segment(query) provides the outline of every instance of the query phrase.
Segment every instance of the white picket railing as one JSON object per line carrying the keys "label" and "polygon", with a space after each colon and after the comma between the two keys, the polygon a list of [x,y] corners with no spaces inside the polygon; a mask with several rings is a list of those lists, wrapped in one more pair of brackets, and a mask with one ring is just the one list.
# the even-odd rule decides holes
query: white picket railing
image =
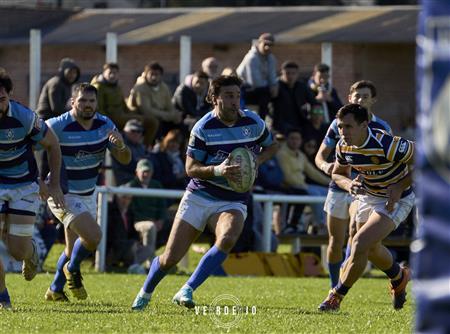
{"label": "white picket railing", "polygon": [[[107,232],[108,206],[108,194],[125,194],[135,196],[155,197],[166,198],[173,198],[177,199],[181,198],[184,192],[183,190],[150,189],[123,187],[112,187],[102,186],[97,188],[98,196],[98,221],[103,235],[96,254],[96,269],[102,273],[105,269],[106,246]],[[254,194],[253,198],[255,201],[264,203],[263,243],[263,251],[270,252],[271,246],[271,235],[273,208],[273,203],[301,203],[305,204],[324,203],[326,197],[318,196],[294,195],[266,194]]]}

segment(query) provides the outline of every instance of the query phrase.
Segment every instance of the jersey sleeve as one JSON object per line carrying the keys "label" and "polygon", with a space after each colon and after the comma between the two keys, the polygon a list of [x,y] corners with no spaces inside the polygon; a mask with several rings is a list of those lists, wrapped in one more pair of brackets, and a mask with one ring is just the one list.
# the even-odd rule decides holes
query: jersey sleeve
{"label": "jersey sleeve", "polygon": [[30,125],[30,128],[29,135],[32,141],[36,142],[36,143],[42,140],[45,136],[48,130],[48,127],[44,120],[40,118],[37,114],[33,113],[33,117],[32,122]]}
{"label": "jersey sleeve", "polygon": [[204,137],[201,132],[200,128],[196,126],[195,125],[191,131],[191,132],[188,144],[187,151],[187,155],[193,159],[202,162],[204,162],[207,156],[206,145],[206,143]]}
{"label": "jersey sleeve", "polygon": [[336,119],[335,121],[334,119],[333,121],[330,125],[325,136],[323,140],[323,142],[326,146],[330,148],[334,148],[336,146],[337,142],[336,138],[340,137],[339,136]]}
{"label": "jersey sleeve", "polygon": [[389,136],[385,143],[386,143],[385,153],[386,151],[386,157],[389,161],[393,161],[405,163],[409,161],[413,155],[414,151],[414,142],[405,139],[397,136],[393,137]]}
{"label": "jersey sleeve", "polygon": [[257,140],[257,144],[263,147],[267,147],[271,145],[273,142],[273,137],[271,133],[267,128],[264,121],[260,120],[262,121],[258,122],[260,134],[259,138]]}
{"label": "jersey sleeve", "polygon": [[348,165],[348,163],[343,154],[341,150],[341,146],[339,141],[338,144],[336,146],[336,161],[341,165]]}

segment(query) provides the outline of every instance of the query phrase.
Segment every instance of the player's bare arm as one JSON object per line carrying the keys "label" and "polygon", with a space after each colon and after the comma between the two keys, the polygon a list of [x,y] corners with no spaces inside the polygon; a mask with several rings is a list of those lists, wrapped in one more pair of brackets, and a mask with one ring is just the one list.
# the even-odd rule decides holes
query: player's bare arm
{"label": "player's bare arm", "polygon": [[273,142],[272,144],[268,146],[263,148],[261,152],[257,156],[256,163],[257,161],[257,167],[264,163],[266,161],[270,159],[275,155],[279,148],[279,144],[277,142]]}
{"label": "player's bare arm", "polygon": [[64,207],[64,196],[61,190],[60,185],[61,154],[61,152],[58,140],[51,128],[49,128],[44,138],[39,142],[44,148],[47,152],[50,172],[50,178],[48,188],[48,196],[52,197],[57,207]]}
{"label": "player's bare arm", "polygon": [[131,152],[127,145],[124,142],[122,135],[117,131],[112,131],[109,136],[109,140],[113,146],[111,150],[111,153],[114,157],[117,160],[122,164],[127,165],[131,160]]}
{"label": "player's bare arm", "polygon": [[188,156],[187,155],[186,162],[186,172],[189,177],[193,178],[206,179],[210,179],[216,176],[222,176],[228,179],[234,180],[238,180],[240,176],[240,165],[229,165],[229,157],[223,161],[220,165],[212,166],[206,166],[200,162]]}
{"label": "player's bare arm", "polygon": [[342,165],[335,161],[333,170],[331,175],[333,179],[340,188],[345,190],[353,194],[352,190],[353,191],[356,190],[356,187],[361,186],[360,181],[356,181],[351,179],[350,177],[351,173],[351,166],[349,165]]}
{"label": "player's bare arm", "polygon": [[331,176],[333,170],[334,164],[335,163],[331,163],[327,162],[327,160],[333,149],[327,146],[323,143],[322,142],[320,146],[315,158],[315,163],[317,167],[318,168],[326,174]]}

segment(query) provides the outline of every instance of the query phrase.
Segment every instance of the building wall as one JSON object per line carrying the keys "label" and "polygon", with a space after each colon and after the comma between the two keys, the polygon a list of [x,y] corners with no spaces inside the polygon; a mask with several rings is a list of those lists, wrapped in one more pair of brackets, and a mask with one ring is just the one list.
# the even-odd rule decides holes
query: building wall
{"label": "building wall", "polygon": [[[355,81],[363,79],[373,80],[379,91],[375,112],[391,123],[395,130],[399,129],[406,119],[415,113],[415,82],[414,78],[415,50],[413,44],[350,44],[340,43],[333,46],[333,82],[343,102],[347,101],[349,86]],[[165,79],[174,90],[178,81],[179,49],[178,43],[168,44],[129,46],[120,46],[118,52],[118,61],[121,68],[121,83],[125,96],[127,96],[137,77],[142,71],[145,64],[153,60],[160,62],[165,69]],[[90,80],[93,75],[100,72],[105,59],[105,47],[98,45],[74,45],[60,46],[42,45],[42,83],[56,73],[60,58],[72,57],[81,68],[82,80]],[[14,96],[23,103],[28,104],[29,53],[28,46],[8,46],[0,48],[0,63],[11,75],[15,84]],[[199,69],[202,59],[214,55],[225,66],[237,67],[249,48],[250,44],[221,45],[194,44],[192,51],[192,70]],[[276,44],[273,51],[277,57],[279,65],[286,60],[294,60],[299,64],[302,77],[308,77],[315,63],[320,62],[321,52],[320,44]]]}

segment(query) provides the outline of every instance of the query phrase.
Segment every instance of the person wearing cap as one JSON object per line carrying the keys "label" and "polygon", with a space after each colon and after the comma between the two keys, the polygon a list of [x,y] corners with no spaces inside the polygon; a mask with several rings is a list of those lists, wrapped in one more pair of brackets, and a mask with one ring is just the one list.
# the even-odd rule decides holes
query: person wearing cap
{"label": "person wearing cap", "polygon": [[131,152],[131,160],[129,164],[125,165],[122,164],[113,157],[112,158],[112,168],[115,184],[120,185],[124,184],[134,179],[137,162],[141,159],[148,156],[148,153],[144,144],[143,143],[143,134],[144,130],[143,125],[138,119],[131,119],[126,122],[122,132],[125,144],[128,146]]}
{"label": "person wearing cap", "polygon": [[285,61],[281,67],[281,74],[278,80],[279,91],[277,97],[272,100],[273,106],[273,128],[279,133],[286,134],[289,129],[293,127],[298,128],[303,130],[307,123],[307,111],[309,106],[317,103],[312,93],[304,82],[299,80],[299,65],[293,61]]}
{"label": "person wearing cap", "polygon": [[237,75],[243,79],[245,84],[244,97],[246,104],[257,105],[259,116],[264,120],[268,112],[268,105],[271,98],[275,98],[278,94],[278,87],[276,71],[276,59],[272,52],[272,48],[274,44],[275,40],[274,36],[270,33],[262,33],[259,37],[256,43],[251,48],[245,56],[240,64],[236,69]]}
{"label": "person wearing cap", "polygon": [[[143,261],[145,261],[145,265],[148,269],[151,262],[155,256],[156,243],[157,239],[157,233],[162,230],[167,213],[166,199],[154,197],[133,196],[129,209],[131,217],[133,218],[135,230],[140,234],[140,238],[143,246],[138,257]],[[135,178],[125,185],[126,186],[146,189],[151,188],[162,189],[162,184],[158,181],[153,179],[154,168],[152,162],[148,159],[140,159],[137,164],[136,169],[136,174]]]}

